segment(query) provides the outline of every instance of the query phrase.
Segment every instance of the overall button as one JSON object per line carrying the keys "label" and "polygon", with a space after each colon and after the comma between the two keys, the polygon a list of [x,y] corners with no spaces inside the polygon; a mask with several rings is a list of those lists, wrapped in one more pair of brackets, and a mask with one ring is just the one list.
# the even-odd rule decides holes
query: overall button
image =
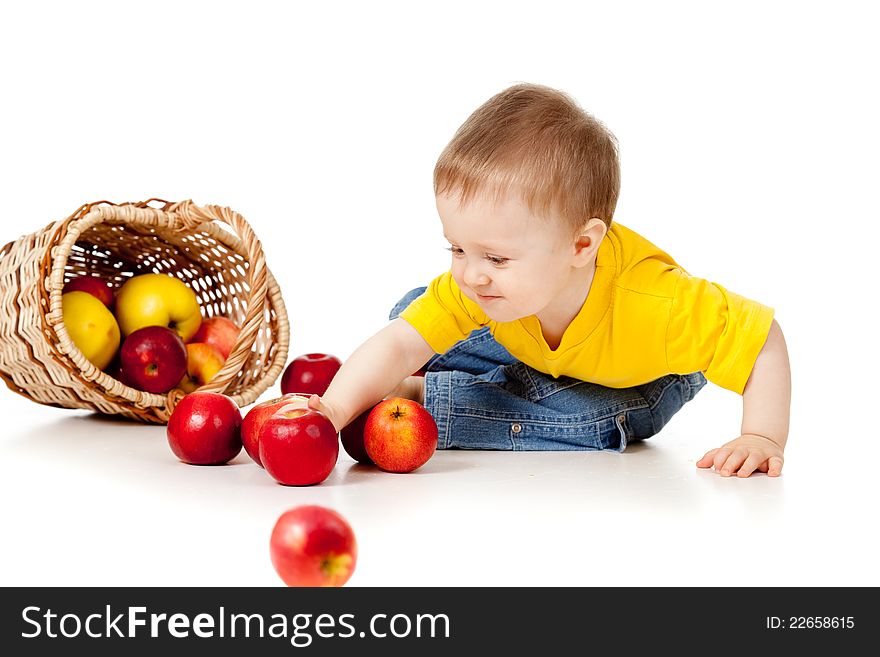
{"label": "overall button", "polygon": [[617,420],[622,423],[626,420],[626,418],[625,414],[621,414],[617,416]]}
{"label": "overall button", "polygon": [[511,431],[515,434],[519,434],[522,430],[522,425],[518,423],[515,423],[511,425]]}

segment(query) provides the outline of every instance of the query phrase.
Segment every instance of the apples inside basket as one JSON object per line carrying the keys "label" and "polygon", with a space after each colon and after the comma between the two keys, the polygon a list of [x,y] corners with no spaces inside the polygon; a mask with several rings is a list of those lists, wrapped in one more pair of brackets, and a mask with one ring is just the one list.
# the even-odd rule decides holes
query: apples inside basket
{"label": "apples inside basket", "polygon": [[202,320],[225,316],[241,329],[219,371],[196,389],[227,394],[241,407],[252,403],[275,382],[284,367],[289,345],[289,325],[280,289],[266,265],[260,242],[242,216],[228,208],[211,205],[200,207],[187,200],[173,203],[153,198],[142,202],[116,204],[104,201],[83,205],[72,215],[5,245],[0,252],[0,292],[4,301],[0,321],[0,375],[10,389],[39,403],[119,415],[146,422],[166,424],[175,406],[194,385],[181,383],[162,395],[125,384],[111,365],[99,369],[93,361],[103,364],[107,357],[88,359],[76,344],[64,321],[61,296],[67,282],[83,276],[95,277],[116,291],[133,278],[149,273],[177,278],[195,294]]}

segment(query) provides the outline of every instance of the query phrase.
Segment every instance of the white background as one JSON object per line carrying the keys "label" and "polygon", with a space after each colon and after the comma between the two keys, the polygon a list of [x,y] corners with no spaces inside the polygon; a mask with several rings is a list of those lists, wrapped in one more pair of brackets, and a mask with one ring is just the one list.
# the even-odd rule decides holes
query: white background
{"label": "white background", "polygon": [[621,455],[440,452],[418,473],[398,477],[354,466],[344,453],[327,483],[307,489],[279,487],[243,455],[227,468],[194,468],[174,460],[162,429],[40,406],[7,391],[0,393],[2,422],[0,583],[24,585],[279,585],[268,558],[268,533],[280,512],[303,502],[333,506],[353,523],[361,555],[350,585],[511,584],[879,585],[877,546],[876,305],[880,131],[878,124],[876,21],[867,2],[609,3],[443,1],[422,6],[415,3],[151,2],[5,3],[0,14],[0,243],[39,229],[89,201],[161,198],[227,205],[242,213],[261,237],[269,265],[282,288],[292,324],[291,356],[315,350],[345,357],[385,322],[389,308],[406,290],[424,283],[448,265],[432,195],[432,164],[459,124],[488,97],[521,80],[562,88],[610,128],[620,142],[623,182],[616,218],[668,251],[691,272],[773,306],[788,341],[794,382],[791,434],[782,478],[723,479],[693,466],[704,452],[738,435],[741,402],[735,394],[709,386],[654,439]]}

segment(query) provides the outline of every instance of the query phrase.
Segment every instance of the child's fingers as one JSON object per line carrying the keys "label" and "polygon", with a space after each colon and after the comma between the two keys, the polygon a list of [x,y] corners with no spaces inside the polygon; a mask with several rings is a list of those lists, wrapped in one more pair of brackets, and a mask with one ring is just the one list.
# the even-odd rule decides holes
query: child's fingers
{"label": "child's fingers", "polygon": [[719,448],[714,457],[713,462],[713,466],[715,470],[720,472],[723,465],[729,457],[733,450],[729,448],[723,447]]}
{"label": "child's fingers", "polygon": [[[737,447],[732,451],[722,464],[720,468],[717,465],[715,470],[720,471],[721,476],[729,476],[737,471],[747,458],[749,454],[749,450],[743,447]],[[716,463],[718,460],[717,455],[716,457]]]}
{"label": "child's fingers", "polygon": [[744,463],[739,468],[736,475],[743,478],[749,476],[758,469],[759,469],[766,460],[760,452],[754,452],[754,451],[749,454]]}
{"label": "child's fingers", "polygon": [[780,475],[783,464],[783,459],[777,456],[773,456],[769,458],[768,476],[775,477]]}
{"label": "child's fingers", "polygon": [[342,428],[339,423],[338,415],[331,406],[324,403],[322,397],[316,394],[312,394],[309,398],[307,404],[308,408],[322,413],[333,425],[337,432]]}
{"label": "child's fingers", "polygon": [[748,477],[756,471],[764,472],[773,477],[780,475],[783,463],[783,457],[775,456],[767,458],[762,450],[750,449],[740,446],[732,449],[728,447],[716,448],[708,451],[695,463],[698,468],[708,468],[712,467],[722,476],[728,476],[735,474],[743,478]]}
{"label": "child's fingers", "polygon": [[718,452],[719,448],[715,448],[705,453],[703,457],[696,462],[696,466],[702,468],[707,468],[712,467],[714,455]]}

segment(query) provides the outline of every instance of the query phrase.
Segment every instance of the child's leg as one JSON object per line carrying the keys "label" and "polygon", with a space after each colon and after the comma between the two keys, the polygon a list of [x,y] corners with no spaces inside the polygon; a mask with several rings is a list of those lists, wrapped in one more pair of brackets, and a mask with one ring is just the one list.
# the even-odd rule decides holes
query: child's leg
{"label": "child's leg", "polygon": [[439,429],[438,448],[526,450],[624,450],[628,442],[647,438],[658,433],[670,418],[706,384],[702,373],[667,376],[650,383],[630,388],[612,389],[566,377],[555,379],[518,362],[481,375],[455,371],[427,372],[425,379],[425,406],[434,417]]}

